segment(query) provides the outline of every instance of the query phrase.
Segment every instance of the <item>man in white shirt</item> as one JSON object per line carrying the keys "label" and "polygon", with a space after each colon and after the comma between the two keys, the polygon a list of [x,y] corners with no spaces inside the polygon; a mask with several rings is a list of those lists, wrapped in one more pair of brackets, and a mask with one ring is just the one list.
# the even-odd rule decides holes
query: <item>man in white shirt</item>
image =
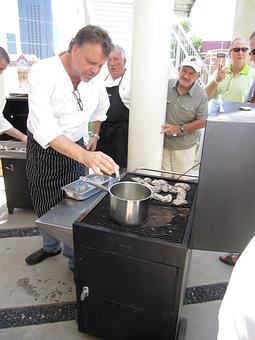
{"label": "man in white shirt", "polygon": [[254,291],[255,283],[255,272],[254,268],[255,248],[255,235],[240,256],[233,269],[226,293],[225,293],[219,312],[219,327],[217,340],[251,340],[255,339],[255,295]]}
{"label": "man in white shirt", "polygon": [[102,124],[100,131],[100,138],[97,144],[97,149],[104,152],[113,158],[116,163],[122,168],[126,168],[127,166],[128,131],[129,117],[130,84],[129,71],[128,73],[125,67],[126,61],[124,49],[116,44],[113,50],[109,56],[107,61],[107,65],[109,73],[105,79],[105,84],[110,102],[110,107],[107,113],[107,119]]}
{"label": "man in white shirt", "polygon": [[[94,138],[98,138],[101,121],[105,120],[109,105],[109,101],[103,82],[98,74],[110,53],[112,48],[111,40],[107,33],[99,27],[90,25],[80,29],[70,44],[68,51],[36,63],[30,70],[28,78],[29,112],[27,124],[28,130],[27,165],[27,175],[32,203],[39,218],[64,198],[61,187],[77,179],[85,173],[85,167],[89,167],[97,174],[105,173],[110,174],[114,172],[116,164],[110,157],[100,152],[92,152],[84,149],[83,138],[88,120],[99,122],[94,125]],[[46,232],[41,230],[43,238],[43,247],[25,259],[28,265],[33,265],[38,263],[49,257],[61,253],[60,241]],[[73,250],[64,244],[63,255],[69,259],[69,269],[74,270]]]}
{"label": "man in white shirt", "polygon": [[[6,120],[1,111],[0,116],[0,134],[5,133],[14,138],[18,139],[23,142],[27,142],[27,136],[17,129],[12,126],[8,120]],[[4,48],[0,47],[0,80],[1,84],[3,84],[2,73],[6,68],[10,62],[10,60],[8,54],[5,50]],[[0,95],[4,97],[4,93],[2,93]],[[3,86],[0,87],[3,89]],[[4,92],[4,90],[0,91]],[[2,106],[0,109],[2,110]]]}

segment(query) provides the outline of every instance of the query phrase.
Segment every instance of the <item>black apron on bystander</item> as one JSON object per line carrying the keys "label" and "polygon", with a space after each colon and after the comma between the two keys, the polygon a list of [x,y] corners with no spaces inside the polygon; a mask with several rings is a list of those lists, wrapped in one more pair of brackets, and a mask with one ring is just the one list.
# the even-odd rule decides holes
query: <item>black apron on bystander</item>
{"label": "black apron on bystander", "polygon": [[123,103],[119,93],[119,89],[123,76],[117,86],[110,87],[106,87],[107,92],[109,96],[110,106],[107,112],[107,119],[102,123],[100,131],[100,138],[97,144],[97,151],[101,151],[105,153],[114,159],[114,160],[120,167],[125,168],[127,167],[127,159],[128,137],[129,110]]}

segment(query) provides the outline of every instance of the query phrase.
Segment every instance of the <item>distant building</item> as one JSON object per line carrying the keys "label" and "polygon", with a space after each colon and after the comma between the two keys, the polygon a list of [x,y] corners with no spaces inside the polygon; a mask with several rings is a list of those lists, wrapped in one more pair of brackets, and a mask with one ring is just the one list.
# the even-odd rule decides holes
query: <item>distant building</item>
{"label": "distant building", "polygon": [[203,41],[202,44],[201,48],[200,53],[204,53],[212,50],[229,49],[230,45],[230,41]]}
{"label": "distant building", "polygon": [[10,63],[9,66],[16,67],[22,61],[26,64],[28,69],[35,63],[40,60],[40,59],[35,56],[37,55],[29,54],[23,54],[19,55],[15,54],[9,54],[10,59]]}
{"label": "distant building", "polygon": [[7,48],[8,54],[16,54],[17,52],[16,35],[13,33],[6,33],[7,43]]}
{"label": "distant building", "polygon": [[23,54],[32,54],[36,55],[40,59],[46,58],[54,55],[53,42],[53,20],[52,15],[51,0],[18,0],[19,24],[20,28],[21,50]]}

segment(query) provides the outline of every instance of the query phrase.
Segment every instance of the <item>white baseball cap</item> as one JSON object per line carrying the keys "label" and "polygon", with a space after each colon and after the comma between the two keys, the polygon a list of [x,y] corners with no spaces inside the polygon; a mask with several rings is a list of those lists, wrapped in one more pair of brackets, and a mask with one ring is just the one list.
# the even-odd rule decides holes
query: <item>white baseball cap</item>
{"label": "white baseball cap", "polygon": [[193,68],[197,73],[200,73],[202,68],[201,60],[196,56],[194,56],[190,55],[192,56],[187,56],[183,61],[181,64],[181,66],[189,66]]}

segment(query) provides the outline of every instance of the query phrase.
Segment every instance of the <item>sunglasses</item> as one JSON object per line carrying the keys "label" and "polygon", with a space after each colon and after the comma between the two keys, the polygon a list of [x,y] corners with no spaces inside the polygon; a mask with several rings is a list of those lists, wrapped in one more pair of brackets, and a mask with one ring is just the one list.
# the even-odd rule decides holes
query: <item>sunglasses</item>
{"label": "sunglasses", "polygon": [[236,47],[234,48],[233,48],[230,50],[237,53],[241,51],[243,52],[246,52],[250,49],[247,47]]}
{"label": "sunglasses", "polygon": [[255,49],[254,49],[250,51],[250,55],[254,55],[255,57]]}
{"label": "sunglasses", "polygon": [[83,110],[83,104],[81,98],[80,93],[78,89],[76,89],[76,90],[72,92],[76,100],[78,110],[81,111]]}

